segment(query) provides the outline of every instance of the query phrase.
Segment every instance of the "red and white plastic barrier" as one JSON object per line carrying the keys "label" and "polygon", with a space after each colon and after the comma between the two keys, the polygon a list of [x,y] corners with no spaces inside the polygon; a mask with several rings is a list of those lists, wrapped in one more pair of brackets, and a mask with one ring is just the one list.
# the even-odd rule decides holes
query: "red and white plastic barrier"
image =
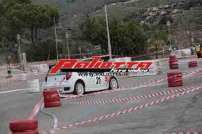
{"label": "red and white plastic barrier", "polygon": [[173,87],[182,86],[183,84],[182,77],[182,73],[178,71],[171,71],[167,73],[168,81],[168,87]]}
{"label": "red and white plastic barrier", "polygon": [[38,125],[38,121],[35,119],[40,110],[41,107],[43,103],[42,98],[41,98],[36,105],[35,105],[33,110],[27,119],[23,119],[11,121],[9,124],[9,129],[10,127],[11,134],[39,134]]}
{"label": "red and white plastic barrier", "polygon": [[170,69],[178,69],[179,68],[178,63],[178,61],[175,55],[170,55],[169,58],[169,65]]}
{"label": "red and white plastic barrier", "polygon": [[45,108],[56,107],[62,106],[61,105],[61,103],[59,94],[57,90],[55,89],[50,90],[52,89],[48,90],[44,90],[43,92],[44,100],[44,104]]}
{"label": "red and white plastic barrier", "polygon": [[18,120],[12,121],[9,123],[9,127],[12,133],[13,134],[39,134],[38,127],[38,121],[33,119],[28,119],[26,120]]}
{"label": "red and white plastic barrier", "polygon": [[198,65],[197,61],[191,61],[189,62],[188,63],[188,67],[191,68],[199,66]]}

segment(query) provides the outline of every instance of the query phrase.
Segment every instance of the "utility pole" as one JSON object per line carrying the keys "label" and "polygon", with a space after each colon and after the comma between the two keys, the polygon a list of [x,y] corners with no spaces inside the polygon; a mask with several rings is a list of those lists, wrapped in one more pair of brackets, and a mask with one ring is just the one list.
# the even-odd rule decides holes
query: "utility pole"
{"label": "utility pole", "polygon": [[[68,55],[68,59],[70,59],[70,54],[69,44],[68,40],[69,42],[68,38],[69,40],[69,36],[68,32],[65,33],[66,43],[66,47]],[[65,57],[66,57],[66,56],[65,55]]]}
{"label": "utility pole", "polygon": [[20,65],[22,61],[21,54],[21,38],[20,34],[17,34],[17,38],[18,50],[18,58]]}
{"label": "utility pole", "polygon": [[[172,44],[173,46],[172,42],[171,31],[171,22],[169,21],[168,20],[166,24],[168,28],[168,39],[169,43],[169,47],[172,51]],[[163,51],[163,53],[164,53],[164,52]]]}
{"label": "utility pole", "polygon": [[58,61],[58,41],[57,32],[56,21],[55,16],[53,22],[54,20],[54,30],[55,38],[56,52],[56,58]]}
{"label": "utility pole", "polygon": [[81,47],[79,47],[80,59],[82,56],[82,52]]}
{"label": "utility pole", "polygon": [[107,10],[107,6],[105,3],[105,7],[103,8],[105,8],[105,12],[106,24],[107,32],[108,46],[108,50],[109,58],[112,59],[112,55],[111,44],[110,38],[109,27],[108,19]]}

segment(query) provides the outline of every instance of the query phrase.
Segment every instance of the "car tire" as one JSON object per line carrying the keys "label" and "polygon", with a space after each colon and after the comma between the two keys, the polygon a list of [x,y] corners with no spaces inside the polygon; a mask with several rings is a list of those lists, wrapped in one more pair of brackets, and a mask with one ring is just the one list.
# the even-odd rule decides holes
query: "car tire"
{"label": "car tire", "polygon": [[115,89],[119,88],[118,82],[116,78],[112,77],[109,82],[109,89]]}
{"label": "car tire", "polygon": [[77,95],[83,95],[85,92],[85,87],[83,83],[84,82],[79,81],[77,82],[76,83],[74,87],[74,94]]}

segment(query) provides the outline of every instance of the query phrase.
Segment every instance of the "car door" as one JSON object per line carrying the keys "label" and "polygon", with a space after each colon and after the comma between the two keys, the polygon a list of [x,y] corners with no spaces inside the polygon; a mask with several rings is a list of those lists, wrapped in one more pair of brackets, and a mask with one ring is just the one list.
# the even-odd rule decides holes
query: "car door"
{"label": "car door", "polygon": [[97,73],[95,72],[93,76],[92,78],[91,76],[92,89],[93,91],[105,89],[107,88],[107,84],[106,77],[105,78],[104,73]]}
{"label": "car door", "polygon": [[84,81],[85,85],[85,91],[94,91],[94,90],[96,87],[95,82],[96,82],[94,77],[93,74],[95,73],[87,72],[78,72],[77,75],[78,73],[78,78],[76,79],[82,79],[80,80]]}

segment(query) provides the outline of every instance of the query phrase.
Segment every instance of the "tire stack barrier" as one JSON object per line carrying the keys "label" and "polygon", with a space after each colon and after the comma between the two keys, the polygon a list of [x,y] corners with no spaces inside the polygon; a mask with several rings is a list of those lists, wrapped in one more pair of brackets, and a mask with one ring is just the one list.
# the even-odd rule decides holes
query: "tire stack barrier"
{"label": "tire stack barrier", "polygon": [[170,69],[178,69],[179,68],[178,65],[178,61],[175,55],[170,55],[169,58],[169,65]]}
{"label": "tire stack barrier", "polygon": [[57,107],[61,106],[61,103],[59,94],[57,90],[45,90],[43,91],[44,101],[44,107],[47,108],[53,107]]}
{"label": "tire stack barrier", "polygon": [[191,68],[199,66],[198,65],[197,61],[191,61],[189,62],[188,63],[188,67]]}
{"label": "tire stack barrier", "polygon": [[182,86],[183,85],[182,74],[180,71],[171,71],[167,73],[168,87],[175,87]]}
{"label": "tire stack barrier", "polygon": [[11,132],[11,134],[39,134],[38,127],[38,121],[33,119],[29,119],[31,120],[20,120],[12,121],[9,123],[9,127]]}

